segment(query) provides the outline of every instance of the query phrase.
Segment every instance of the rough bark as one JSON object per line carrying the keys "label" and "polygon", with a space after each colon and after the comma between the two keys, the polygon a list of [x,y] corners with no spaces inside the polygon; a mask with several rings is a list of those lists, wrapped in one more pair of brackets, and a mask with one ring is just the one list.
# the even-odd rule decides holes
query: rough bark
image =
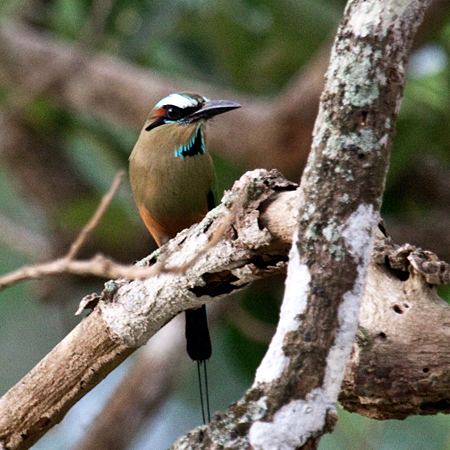
{"label": "rough bark", "polygon": [[116,343],[109,336],[107,328],[98,311],[94,311],[79,324],[76,328],[18,383],[0,399],[0,449],[25,449],[30,447],[47,431],[62,420],[67,411],[74,404],[135,350]]}
{"label": "rough bark", "polygon": [[[450,399],[447,382],[450,376],[447,350],[450,338],[447,332],[447,325],[450,321],[449,307],[427,283],[435,278],[436,270],[448,279],[450,271],[433,256],[427,256],[419,249],[409,248],[407,254],[388,242],[379,241],[375,249],[362,310],[371,320],[361,323],[358,339],[340,398],[344,407],[377,418],[401,418],[411,414],[433,414],[450,411]],[[54,425],[59,422],[72,405],[120,363],[133,349],[114,343],[98,309],[86,318],[39,364],[0,400],[0,441],[6,449],[26,449]],[[202,274],[196,283],[210,293],[230,289],[230,271],[249,273],[253,279],[282,271],[296,221],[294,211],[298,210],[299,200],[297,191],[278,192],[277,187],[264,201],[253,203],[254,208],[241,212],[246,219],[231,225],[223,239],[233,242],[244,242],[240,236],[247,236],[245,247],[260,248],[257,256],[249,249],[243,256],[241,269],[226,267],[226,262],[212,248],[207,258],[218,261],[217,266]],[[137,299],[134,294],[145,289],[143,281],[135,281],[122,287],[113,295],[106,289],[102,295],[104,302],[109,295],[111,303],[120,292],[127,290],[130,309]],[[198,228],[194,227],[178,237],[172,248],[184,241],[199,239],[204,243]],[[375,371],[377,390],[365,376],[374,366],[374,350],[376,360],[384,370]],[[243,189],[255,192],[262,189],[261,183],[253,184],[259,177],[249,176],[250,184],[242,183]],[[417,387],[415,397],[405,401],[404,385]],[[218,225],[225,215],[223,211],[215,216],[207,232]],[[414,268],[428,266],[431,260],[432,278]],[[402,315],[394,307],[400,297],[402,312],[406,303],[412,306]],[[417,288],[404,291],[410,273]],[[417,350],[410,353],[402,335],[407,336]],[[374,309],[383,319],[380,326],[372,317]],[[415,267],[408,260],[409,254],[414,254]],[[394,367],[402,368],[400,382]],[[158,258],[172,251],[165,247]],[[197,300],[208,301],[214,300],[204,295]],[[184,258],[191,257],[190,245],[184,248],[189,252]],[[403,319],[393,323],[391,316]],[[231,203],[235,197],[231,193],[228,198]],[[172,311],[161,323],[173,316]],[[385,359],[384,351],[393,356]],[[422,263],[416,263],[420,254]],[[419,352],[419,346],[428,350]]]}
{"label": "rough bark", "polygon": [[411,415],[425,415],[450,412],[450,396],[448,389],[450,378],[450,355],[448,351],[450,340],[449,322],[450,306],[436,295],[435,284],[446,284],[450,282],[450,266],[437,259],[435,255],[408,245],[399,247],[386,238],[380,237],[376,245],[365,291],[365,295],[359,318],[359,328],[355,345],[339,398],[341,405],[349,411],[377,419],[403,419]]}
{"label": "rough bark", "polygon": [[[76,444],[77,450],[126,450],[136,437],[158,413],[161,405],[172,392],[172,388],[184,367],[183,363],[186,359],[185,319],[181,314],[160,330],[144,347],[131,366],[123,380],[92,423],[80,442]],[[229,301],[218,304],[210,305],[208,309],[208,324],[213,327],[223,310],[229,306]]]}
{"label": "rough bark", "polygon": [[316,448],[322,434],[332,429],[337,418],[334,409],[356,331],[360,304],[366,279],[377,218],[380,210],[391,147],[405,79],[405,68],[415,32],[422,19],[427,2],[355,1],[348,3],[333,49],[313,138],[312,150],[302,178],[298,229],[294,234],[285,292],[277,331],[256,374],[254,384],[237,406],[230,408],[205,430],[190,433],[177,441],[173,448],[192,447],[218,448],[223,442],[228,442],[227,448],[283,449]]}

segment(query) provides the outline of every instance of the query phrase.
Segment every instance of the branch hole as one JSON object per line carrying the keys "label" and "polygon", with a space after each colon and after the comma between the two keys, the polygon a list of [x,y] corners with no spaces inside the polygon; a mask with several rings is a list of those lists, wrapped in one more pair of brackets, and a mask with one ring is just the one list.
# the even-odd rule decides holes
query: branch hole
{"label": "branch hole", "polygon": [[[156,256],[152,256],[147,262],[147,266],[151,266],[155,264],[157,262],[157,258]],[[138,263],[139,261],[138,259],[134,264]]]}
{"label": "branch hole", "polygon": [[393,276],[397,277],[400,281],[404,281],[408,280],[409,276],[409,272],[398,269],[393,269],[390,263],[389,258],[386,254],[385,259],[385,264],[386,266]]}
{"label": "branch hole", "polygon": [[232,223],[230,226],[231,233],[230,234],[230,239],[234,241],[235,240],[238,238],[238,233],[234,225]]}
{"label": "branch hole", "polygon": [[400,305],[394,305],[393,309],[395,313],[399,314],[403,314],[403,310],[398,306]]}
{"label": "branch hole", "polygon": [[202,275],[205,285],[203,286],[193,286],[188,290],[198,297],[205,295],[212,297],[225,294],[228,294],[240,288],[232,284],[240,280],[229,270],[224,270],[224,271],[212,273],[206,273]]}
{"label": "branch hole", "polygon": [[384,341],[385,340],[387,339],[387,335],[383,332],[380,332],[378,335],[379,338]]}
{"label": "branch hole", "polygon": [[366,126],[367,122],[368,111],[361,111],[360,119],[360,123],[362,126]]}
{"label": "branch hole", "polygon": [[257,255],[253,257],[250,261],[255,267],[261,270],[267,270],[272,267],[276,267],[278,263],[282,263],[287,262],[286,256],[274,255],[269,254],[265,255]]}
{"label": "branch hole", "polygon": [[424,374],[425,372],[425,374],[429,372],[429,368],[425,367],[427,368],[423,368],[422,370]]}
{"label": "branch hole", "polygon": [[379,231],[380,230],[383,234],[384,236],[388,237],[388,234],[385,226],[383,221],[380,221],[378,224]]}

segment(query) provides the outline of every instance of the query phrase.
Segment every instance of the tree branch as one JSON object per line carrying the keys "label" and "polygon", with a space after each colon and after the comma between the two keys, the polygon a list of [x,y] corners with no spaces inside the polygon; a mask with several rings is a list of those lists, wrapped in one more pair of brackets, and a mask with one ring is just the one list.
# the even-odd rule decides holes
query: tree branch
{"label": "tree branch", "polygon": [[227,441],[227,448],[282,449],[317,448],[320,437],[333,429],[337,416],[334,408],[354,341],[377,220],[379,214],[397,115],[402,97],[406,65],[415,32],[422,19],[427,2],[409,1],[349,1],[335,41],[314,132],[312,149],[302,178],[299,223],[293,239],[284,298],[277,331],[256,374],[254,383],[241,400],[205,428],[198,428],[176,442],[172,448],[196,447],[216,448]]}
{"label": "tree branch", "polygon": [[[108,288],[99,296],[103,305],[86,318],[26,376],[0,399],[0,442],[9,449],[26,449],[61,419],[71,406],[131,353],[134,349],[115,342],[118,338],[106,325],[103,312],[119,302],[140,316],[143,298],[153,291],[156,295],[149,300],[158,323],[148,323],[152,334],[180,310],[191,307],[198,302],[216,302],[224,292],[238,289],[243,282],[283,271],[296,220],[294,215],[288,213],[298,210],[299,194],[281,180],[277,181],[273,174],[257,171],[245,176],[227,196],[218,210],[201,224],[182,233],[152,257],[152,262],[167,253],[166,263],[170,263],[175,257],[173,251],[178,250],[177,261],[190,257],[196,244],[204,245],[203,231],[211,237],[216,227],[220,227],[222,217],[227,214],[227,203],[231,208],[235,201],[247,192],[257,196],[245,203],[243,211],[230,226],[222,240],[199,261],[194,269],[197,275],[189,274],[191,284],[181,283],[179,274],[165,273],[145,281],[127,282],[123,280],[107,283]],[[385,256],[395,253],[392,246],[377,244],[367,286],[376,286],[375,295],[369,295],[366,289],[363,311],[386,311],[386,324],[391,314],[398,316],[393,309],[392,297],[407,295],[403,300],[412,305],[418,302],[418,296],[427,293],[423,298],[424,306],[431,301],[435,306],[432,322],[428,322],[427,342],[421,341],[423,312],[410,308],[409,315],[403,315],[416,324],[409,328],[414,335],[409,341],[428,345],[429,376],[422,371],[411,371],[411,378],[419,376],[421,384],[427,379],[427,392],[418,392],[413,409],[411,403],[405,403],[401,414],[416,413],[436,413],[442,411],[442,401],[433,408],[428,399],[449,399],[447,381],[450,374],[448,356],[448,336],[443,339],[450,316],[449,307],[429,288],[425,278],[414,269],[405,257],[405,266],[395,268],[397,280],[411,272],[415,274],[415,289],[408,289],[404,295],[404,282],[392,283],[382,288],[391,269],[385,264]],[[395,417],[399,409],[395,393],[402,387],[397,378],[389,377],[389,362],[394,363],[393,359],[386,360],[384,372],[376,374],[378,390],[371,387],[370,395],[373,400],[370,410],[364,409],[370,398],[365,395],[364,378],[354,376],[357,370],[365,371],[364,362],[371,361],[373,346],[359,345],[347,373],[343,395],[344,406],[375,417],[378,400],[385,397],[384,382],[389,383],[391,404],[385,403],[379,417]],[[412,367],[411,357],[395,329],[395,324],[384,330],[397,366]],[[159,283],[158,278],[163,278],[177,293],[167,298],[162,291],[153,290],[153,284]],[[380,330],[372,319],[371,326],[364,325],[364,334],[369,341],[379,339]],[[383,344],[376,348],[378,361],[383,361]],[[440,341],[441,351],[433,353],[433,342]],[[427,400],[429,409],[420,409],[420,399]],[[176,296],[175,306],[169,305]],[[402,352],[398,353],[398,345],[402,345]],[[141,325],[137,320],[131,327]],[[236,252],[238,257],[229,259]]]}
{"label": "tree branch", "polygon": [[365,291],[365,295],[359,318],[359,328],[355,345],[339,398],[342,406],[349,411],[377,419],[403,419],[412,415],[427,415],[441,413],[450,413],[450,394],[448,388],[450,377],[450,336],[448,330],[450,315],[450,306],[437,296],[435,288],[428,282],[448,283],[450,279],[450,266],[437,259],[435,255],[408,245],[398,247],[379,232]]}
{"label": "tree branch", "polygon": [[[286,208],[292,208],[298,197],[293,184],[280,177],[277,172],[255,171],[244,176],[235,186],[232,192],[225,196],[221,205],[210,213],[201,223],[186,230],[148,258],[154,266],[162,259],[166,268],[179,267],[217,235],[237,202],[243,208],[228,227],[221,240],[182,275],[168,271],[143,281],[127,281],[123,279],[106,283],[106,288],[99,297],[99,306],[14,387],[0,399],[0,443],[10,449],[27,449],[40,438],[47,430],[60,421],[70,407],[139,346],[181,311],[198,306],[203,303],[216,301],[261,277],[283,272],[286,266],[288,241],[283,240],[293,227],[296,220],[284,217]],[[260,228],[261,224],[274,221],[274,233]],[[260,207],[271,212],[271,217],[264,214],[260,217]],[[142,267],[135,270],[154,270],[154,267]]]}

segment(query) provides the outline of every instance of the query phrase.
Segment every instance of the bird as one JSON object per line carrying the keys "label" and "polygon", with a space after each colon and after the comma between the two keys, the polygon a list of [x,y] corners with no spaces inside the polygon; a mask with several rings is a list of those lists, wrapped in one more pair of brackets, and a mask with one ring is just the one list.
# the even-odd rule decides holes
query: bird
{"label": "bird", "polygon": [[[207,149],[208,122],[212,117],[242,107],[237,102],[223,100],[211,100],[199,94],[183,92],[171,94],[160,100],[150,112],[130,156],[129,174],[131,187],[135,202],[144,223],[158,246],[162,246],[184,229],[202,220],[209,210],[215,208],[215,171],[212,159]],[[212,352],[205,304],[202,307],[185,311],[186,324],[185,329],[187,353],[191,359],[197,362],[199,385],[203,422],[206,423],[202,384],[204,384],[207,416],[210,422],[209,394],[208,390],[206,362],[210,357]]]}

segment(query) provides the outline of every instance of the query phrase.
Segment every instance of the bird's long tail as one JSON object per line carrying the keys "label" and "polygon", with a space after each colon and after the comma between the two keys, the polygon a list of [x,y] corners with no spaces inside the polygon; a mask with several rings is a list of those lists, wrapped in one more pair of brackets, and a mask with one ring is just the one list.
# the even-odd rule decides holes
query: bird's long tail
{"label": "bird's long tail", "polygon": [[204,305],[198,309],[185,311],[186,323],[186,334],[187,352],[190,358],[197,361],[198,377],[199,382],[200,398],[202,410],[203,422],[206,423],[210,421],[210,410],[206,360],[210,358],[211,354],[211,344],[208,326],[206,310],[206,306]]}

